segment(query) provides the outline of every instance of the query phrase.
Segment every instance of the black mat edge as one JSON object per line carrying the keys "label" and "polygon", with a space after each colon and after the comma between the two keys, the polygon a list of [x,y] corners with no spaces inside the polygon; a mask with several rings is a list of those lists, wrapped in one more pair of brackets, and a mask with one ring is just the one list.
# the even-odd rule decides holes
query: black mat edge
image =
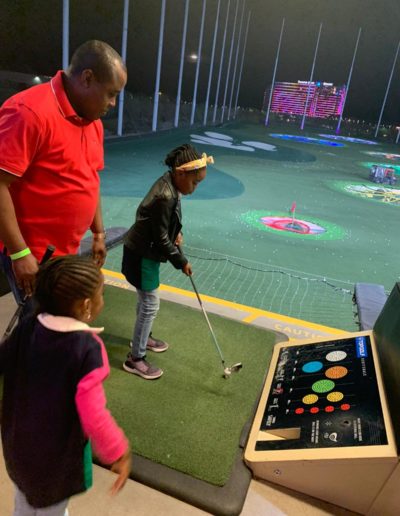
{"label": "black mat edge", "polygon": [[[136,454],[132,452],[132,464],[131,479],[182,501],[217,516],[236,516],[240,514],[243,507],[253,472],[243,462],[244,447],[247,441],[253,419],[254,413],[245,424],[240,437],[238,449],[229,479],[224,486],[220,487],[193,477],[184,473]],[[94,462],[100,466],[104,466],[94,458]]]}
{"label": "black mat edge", "polygon": [[233,466],[231,475],[224,487],[219,487],[163,465],[159,464],[137,455],[133,454],[133,466],[131,478],[139,482],[185,502],[217,516],[235,516],[240,514],[244,503],[252,476],[251,472],[243,462],[243,450],[239,449]]}

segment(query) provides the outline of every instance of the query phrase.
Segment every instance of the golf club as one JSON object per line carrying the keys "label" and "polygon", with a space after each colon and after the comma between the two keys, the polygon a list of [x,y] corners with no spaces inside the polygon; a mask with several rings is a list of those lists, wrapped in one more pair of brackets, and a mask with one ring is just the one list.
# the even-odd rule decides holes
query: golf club
{"label": "golf club", "polygon": [[[197,298],[211,334],[216,348],[220,357],[223,370],[223,378],[228,379],[233,372],[238,372],[243,367],[242,363],[236,363],[229,367],[225,365],[225,360],[212,327],[207,314],[203,305],[201,298],[194,282],[192,276],[189,276],[192,286]],[[177,246],[181,254],[182,254],[182,250],[181,250],[180,246]]]}

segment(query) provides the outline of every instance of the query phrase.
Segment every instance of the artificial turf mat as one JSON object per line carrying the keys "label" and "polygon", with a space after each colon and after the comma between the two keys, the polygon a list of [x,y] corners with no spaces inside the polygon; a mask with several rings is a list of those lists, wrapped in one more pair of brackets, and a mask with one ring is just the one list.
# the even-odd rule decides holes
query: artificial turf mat
{"label": "artificial turf mat", "polygon": [[106,327],[102,336],[107,348],[112,373],[105,384],[109,409],[129,438],[134,453],[214,485],[223,486],[229,478],[237,454],[241,432],[252,413],[267,370],[275,338],[275,333],[211,314],[209,317],[228,366],[238,362],[243,362],[243,369],[228,379],[223,379],[221,362],[210,336],[208,328],[201,312],[172,302],[161,301],[161,308],[154,325],[154,335],[170,343],[169,351],[161,354],[149,353],[148,360],[164,369],[164,375],[156,381],[146,381],[121,369],[126,356],[134,322],[136,293],[106,285],[105,292],[105,307],[95,324]]}

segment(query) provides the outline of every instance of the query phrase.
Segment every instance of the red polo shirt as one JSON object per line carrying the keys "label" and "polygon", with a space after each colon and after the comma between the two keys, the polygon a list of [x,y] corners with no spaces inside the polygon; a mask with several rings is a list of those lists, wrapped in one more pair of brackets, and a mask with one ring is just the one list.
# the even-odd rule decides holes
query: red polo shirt
{"label": "red polo shirt", "polygon": [[73,109],[67,97],[63,86],[62,77],[63,72],[59,71],[50,82],[36,86],[15,95],[6,101],[0,109],[0,169],[21,178],[12,183],[10,190],[21,232],[27,244],[37,259],[41,258],[48,244],[56,245],[56,255],[73,254],[77,252],[81,238],[93,222],[99,195],[99,180],[98,171],[104,167],[103,144],[103,128],[101,120],[91,121],[80,118]]}

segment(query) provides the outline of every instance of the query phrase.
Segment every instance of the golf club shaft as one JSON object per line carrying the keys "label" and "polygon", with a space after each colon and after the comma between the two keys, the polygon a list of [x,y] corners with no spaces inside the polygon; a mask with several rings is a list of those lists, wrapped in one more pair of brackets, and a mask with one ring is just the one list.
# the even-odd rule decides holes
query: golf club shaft
{"label": "golf club shaft", "polygon": [[47,247],[45,252],[40,262],[40,265],[44,264],[46,262],[50,259],[54,252],[55,252],[56,248],[54,245],[49,244]]}
{"label": "golf club shaft", "polygon": [[[16,322],[19,318],[23,310],[26,301],[28,296],[24,295],[23,299],[21,300],[8,325],[3,336],[3,340],[10,335],[13,328]],[[52,245],[48,245],[46,250],[40,262],[40,265],[44,263],[50,259],[54,252],[56,248]]]}
{"label": "golf club shaft", "polygon": [[[191,282],[192,286],[197,298],[205,318],[209,328],[211,334],[215,345],[221,359],[222,365],[224,368],[225,366],[225,361],[217,340],[208,317],[207,313],[204,308],[200,295],[197,289],[193,279],[191,275],[189,275],[189,278]],[[180,245],[177,245],[179,252],[183,255],[182,249],[181,249]]]}
{"label": "golf club shaft", "polygon": [[192,276],[188,276],[192,284],[192,286],[195,292],[201,308],[209,328],[211,334],[215,345],[220,356],[221,360],[224,366],[225,363],[223,355],[218,343],[210,322],[206,311],[205,310],[201,299],[198,291],[193,280]]}

